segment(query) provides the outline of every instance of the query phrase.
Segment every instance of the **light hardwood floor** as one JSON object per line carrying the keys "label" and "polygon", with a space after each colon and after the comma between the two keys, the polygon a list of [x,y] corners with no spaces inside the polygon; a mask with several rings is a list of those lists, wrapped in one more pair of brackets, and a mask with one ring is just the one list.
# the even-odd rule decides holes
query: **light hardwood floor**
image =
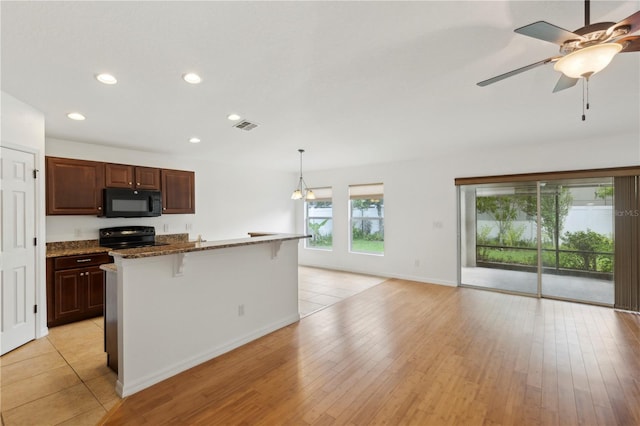
{"label": "light hardwood floor", "polygon": [[[29,343],[5,355],[0,358],[0,417],[2,425],[95,425],[120,400],[115,392],[116,375],[106,367],[106,355],[103,351],[103,321],[101,317],[49,329],[49,336]],[[299,302],[301,316],[309,315],[381,282],[385,278],[307,267],[299,267]]]}
{"label": "light hardwood floor", "polygon": [[291,325],[127,398],[105,418],[106,425],[171,424],[225,425],[230,424],[273,425],[387,424],[444,425],[640,425],[640,316],[607,308],[488,292],[474,289],[445,287],[398,280],[389,280],[308,316]]}

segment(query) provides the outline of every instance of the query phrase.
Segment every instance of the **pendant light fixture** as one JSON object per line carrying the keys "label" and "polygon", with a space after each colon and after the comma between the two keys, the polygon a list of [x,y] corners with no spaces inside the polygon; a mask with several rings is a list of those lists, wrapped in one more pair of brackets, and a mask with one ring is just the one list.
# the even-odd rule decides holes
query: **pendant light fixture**
{"label": "pendant light fixture", "polygon": [[300,175],[298,185],[292,194],[291,199],[296,200],[302,199],[307,200],[314,200],[316,197],[312,190],[308,189],[307,185],[303,178],[302,167],[302,156],[304,152],[304,149],[297,149],[300,154]]}

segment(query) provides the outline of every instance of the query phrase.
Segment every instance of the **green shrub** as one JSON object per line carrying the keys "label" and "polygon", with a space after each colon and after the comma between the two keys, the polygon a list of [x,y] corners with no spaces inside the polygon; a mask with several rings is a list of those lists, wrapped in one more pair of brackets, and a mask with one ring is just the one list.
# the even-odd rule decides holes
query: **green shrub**
{"label": "green shrub", "polygon": [[[598,258],[604,257],[594,252],[601,252],[612,253],[613,249],[613,241],[609,237],[587,229],[587,231],[565,232],[562,238],[564,248],[571,250],[576,250],[575,256],[581,257],[581,267],[579,269],[594,271],[598,271]],[[574,258],[571,263],[575,262]]]}

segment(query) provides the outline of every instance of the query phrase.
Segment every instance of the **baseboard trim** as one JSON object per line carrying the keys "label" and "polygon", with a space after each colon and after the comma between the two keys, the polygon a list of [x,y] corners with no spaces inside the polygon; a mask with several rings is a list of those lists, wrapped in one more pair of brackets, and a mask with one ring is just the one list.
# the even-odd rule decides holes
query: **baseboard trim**
{"label": "baseboard trim", "polygon": [[212,348],[194,356],[172,365],[158,372],[151,374],[129,383],[122,383],[119,376],[116,386],[116,393],[122,398],[133,394],[173,376],[239,347],[243,345],[296,322],[300,320],[300,314],[296,313],[238,338],[221,345]]}
{"label": "baseboard trim", "polygon": [[384,273],[375,273],[371,271],[362,271],[357,269],[334,267],[336,266],[317,264],[311,264],[299,263],[299,266],[313,267],[318,268],[358,274],[383,277],[383,278],[393,278],[414,281],[428,284],[443,285],[443,286],[456,287],[458,286],[457,282],[425,277],[404,274]]}

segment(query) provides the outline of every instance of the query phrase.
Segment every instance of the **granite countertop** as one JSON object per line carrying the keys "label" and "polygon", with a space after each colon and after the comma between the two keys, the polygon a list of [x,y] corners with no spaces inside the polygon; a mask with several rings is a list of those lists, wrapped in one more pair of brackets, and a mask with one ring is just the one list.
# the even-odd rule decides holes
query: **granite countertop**
{"label": "granite countertop", "polygon": [[[79,240],[74,241],[50,242],[46,244],[46,258],[52,258],[65,256],[84,255],[99,253],[108,253],[113,250],[110,248],[99,246],[98,240]],[[171,244],[180,243],[188,242],[188,233],[177,234],[156,235],[156,242]]]}
{"label": "granite countertop", "polygon": [[117,272],[117,268],[115,264],[116,263],[109,263],[105,264],[101,264],[99,268],[107,272]]}
{"label": "granite countertop", "polygon": [[261,236],[228,240],[203,242],[190,242],[176,243],[163,246],[146,247],[109,251],[110,256],[117,256],[126,259],[133,259],[192,252],[226,248],[283,241],[302,239],[311,237],[310,235],[298,234],[273,234],[259,233]]}
{"label": "granite countertop", "polygon": [[72,241],[47,243],[46,253],[46,257],[49,258],[78,255],[83,255],[99,253],[108,253],[111,249],[104,247],[98,246],[98,240],[82,240],[80,241]]}

